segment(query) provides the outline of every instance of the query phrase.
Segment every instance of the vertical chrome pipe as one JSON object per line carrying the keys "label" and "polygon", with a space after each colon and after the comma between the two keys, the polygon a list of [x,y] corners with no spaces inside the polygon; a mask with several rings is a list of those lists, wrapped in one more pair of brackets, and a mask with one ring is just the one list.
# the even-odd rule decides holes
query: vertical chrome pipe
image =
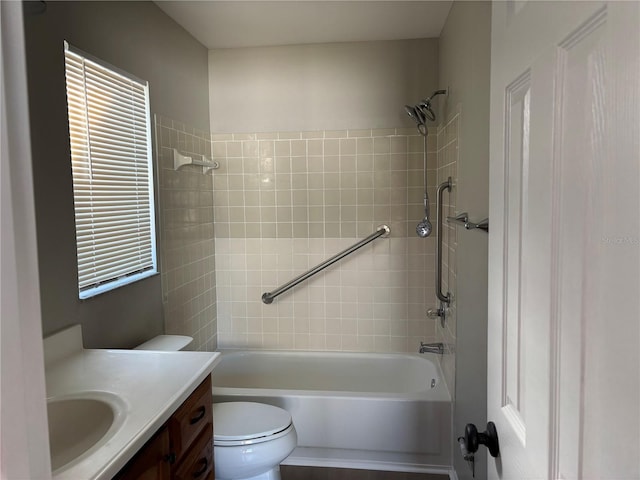
{"label": "vertical chrome pipe", "polygon": [[437,242],[436,263],[437,261],[436,276],[436,294],[439,300],[449,305],[451,298],[449,291],[446,295],[442,293],[442,258],[443,236],[443,195],[445,190],[451,191],[452,182],[450,176],[446,181],[440,184],[437,189],[437,235],[438,237]]}

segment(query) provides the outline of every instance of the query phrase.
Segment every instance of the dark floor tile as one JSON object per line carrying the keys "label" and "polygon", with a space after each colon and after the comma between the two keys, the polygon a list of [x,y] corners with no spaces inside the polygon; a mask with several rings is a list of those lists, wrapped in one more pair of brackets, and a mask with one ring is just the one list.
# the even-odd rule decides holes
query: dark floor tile
{"label": "dark floor tile", "polygon": [[372,471],[357,469],[349,469],[318,467],[290,466],[281,466],[281,472],[282,480],[448,480],[448,475],[405,472]]}

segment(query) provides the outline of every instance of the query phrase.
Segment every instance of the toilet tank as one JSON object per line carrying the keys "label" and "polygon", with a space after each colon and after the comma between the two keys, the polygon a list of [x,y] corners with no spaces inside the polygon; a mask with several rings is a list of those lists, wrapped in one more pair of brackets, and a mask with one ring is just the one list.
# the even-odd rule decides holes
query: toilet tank
{"label": "toilet tank", "polygon": [[168,351],[176,351],[183,350],[193,342],[193,338],[189,336],[175,335],[159,335],[135,347],[134,349],[143,350]]}

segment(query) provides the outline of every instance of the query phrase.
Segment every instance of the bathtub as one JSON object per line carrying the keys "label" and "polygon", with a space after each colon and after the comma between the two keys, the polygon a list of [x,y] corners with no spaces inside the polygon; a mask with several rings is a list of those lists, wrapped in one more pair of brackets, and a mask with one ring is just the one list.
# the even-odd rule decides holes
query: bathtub
{"label": "bathtub", "polygon": [[213,402],[238,401],[254,401],[278,406],[290,412],[298,434],[298,447],[283,464],[438,473],[448,473],[451,463],[451,398],[442,377],[436,357],[431,354],[384,354],[323,352],[252,351],[223,351],[219,363],[213,368]]}

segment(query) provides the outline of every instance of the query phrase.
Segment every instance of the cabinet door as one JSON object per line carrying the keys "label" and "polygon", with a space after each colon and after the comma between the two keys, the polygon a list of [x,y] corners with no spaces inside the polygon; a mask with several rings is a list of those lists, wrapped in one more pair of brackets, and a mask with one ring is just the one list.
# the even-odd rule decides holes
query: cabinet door
{"label": "cabinet door", "polygon": [[200,479],[204,480],[208,478],[214,470],[213,455],[212,424],[207,424],[196,441],[194,441],[190,449],[186,452],[182,460],[178,465],[173,474],[173,480],[187,480]]}
{"label": "cabinet door", "polygon": [[171,448],[174,453],[179,464],[182,457],[189,449],[191,445],[196,439],[205,426],[213,424],[212,411],[212,393],[211,378],[209,375],[195,390],[187,400],[177,410],[168,421],[171,443]]}
{"label": "cabinet door", "polygon": [[169,432],[167,428],[163,427],[115,477],[116,480],[169,480],[171,477],[170,465],[167,459],[170,452]]}

